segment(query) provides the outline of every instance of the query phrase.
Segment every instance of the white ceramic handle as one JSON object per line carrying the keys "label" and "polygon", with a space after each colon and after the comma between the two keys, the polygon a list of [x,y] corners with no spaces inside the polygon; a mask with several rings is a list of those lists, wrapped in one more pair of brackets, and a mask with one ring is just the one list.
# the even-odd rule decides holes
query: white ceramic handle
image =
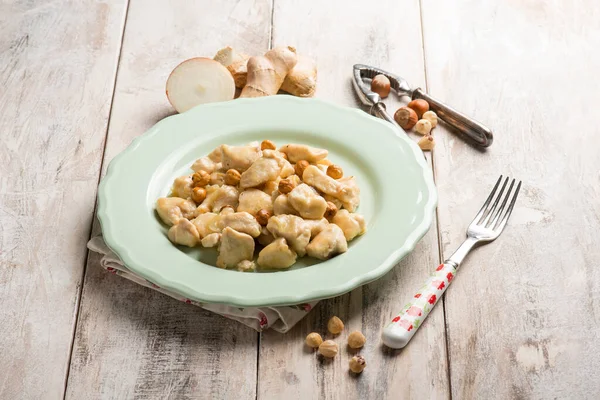
{"label": "white ceramic handle", "polygon": [[383,342],[386,346],[397,349],[402,348],[406,346],[417,330],[446,290],[453,278],[456,272],[456,268],[453,263],[447,262],[438,266],[435,272],[414,296],[411,302],[405,305],[401,312],[384,328],[382,336]]}

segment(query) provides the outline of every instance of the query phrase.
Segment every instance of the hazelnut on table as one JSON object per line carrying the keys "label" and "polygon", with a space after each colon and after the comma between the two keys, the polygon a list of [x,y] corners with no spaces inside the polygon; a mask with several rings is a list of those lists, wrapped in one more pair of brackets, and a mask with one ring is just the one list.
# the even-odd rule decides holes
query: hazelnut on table
{"label": "hazelnut on table", "polygon": [[315,332],[311,332],[313,333],[308,334],[305,340],[305,342],[309,347],[314,348],[319,348],[319,347],[323,342],[321,335]]}
{"label": "hazelnut on table", "polygon": [[334,341],[330,340],[325,340],[327,341],[322,342],[318,348],[319,353],[325,357],[330,358],[332,358],[336,356],[338,352],[338,346]]}
{"label": "hazelnut on table", "polygon": [[364,370],[366,366],[366,363],[365,358],[359,355],[355,355],[349,362],[349,367],[352,372],[356,373],[360,373]]}
{"label": "hazelnut on table", "polygon": [[414,110],[408,107],[401,107],[396,111],[394,115],[394,119],[402,129],[409,130],[414,127],[418,120],[418,116]]}
{"label": "hazelnut on table", "polygon": [[419,118],[422,118],[423,114],[428,111],[429,111],[429,106],[428,102],[422,99],[417,99],[408,103],[407,107],[408,107],[414,110]]}
{"label": "hazelnut on table", "polygon": [[435,146],[435,139],[430,135],[426,135],[421,138],[418,142],[419,147],[424,151],[428,151],[432,150]]}
{"label": "hazelnut on table", "polygon": [[438,122],[438,118],[437,114],[433,111],[428,111],[423,114],[422,118],[427,120],[431,122],[432,128],[434,128],[436,127]]}
{"label": "hazelnut on table", "polygon": [[376,93],[382,98],[386,98],[390,92],[391,85],[390,81],[385,75],[379,74],[374,77],[371,82],[371,90]]}
{"label": "hazelnut on table", "polygon": [[415,131],[420,134],[423,135],[429,135],[432,129],[432,125],[430,121],[425,119],[420,119],[415,126]]}
{"label": "hazelnut on table", "polygon": [[327,328],[329,332],[335,335],[336,335],[342,332],[344,328],[344,325],[341,319],[336,316],[332,317],[328,322]]}
{"label": "hazelnut on table", "polygon": [[366,338],[365,337],[362,333],[358,331],[353,331],[348,337],[348,344],[350,348],[357,349],[363,347],[366,342]]}

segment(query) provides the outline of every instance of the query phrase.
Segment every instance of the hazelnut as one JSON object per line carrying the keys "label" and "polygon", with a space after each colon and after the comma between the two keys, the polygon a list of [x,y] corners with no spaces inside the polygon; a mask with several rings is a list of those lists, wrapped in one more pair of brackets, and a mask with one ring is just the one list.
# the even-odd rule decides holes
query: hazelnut
{"label": "hazelnut", "polygon": [[424,151],[428,151],[432,150],[435,146],[435,141],[432,135],[426,135],[421,138],[418,142],[419,147]]}
{"label": "hazelnut", "polygon": [[366,366],[366,362],[363,356],[357,355],[351,358],[349,362],[349,367],[352,372],[356,373],[360,373],[364,370]]}
{"label": "hazelnut", "polygon": [[296,175],[297,175],[301,178],[302,178],[304,170],[310,165],[308,161],[304,160],[301,160],[297,162],[294,167]]}
{"label": "hazelnut", "polygon": [[193,186],[196,187],[201,187],[205,186],[210,182],[211,178],[210,174],[209,174],[205,171],[201,170],[197,172],[195,172],[192,176]]}
{"label": "hazelnut", "polygon": [[371,90],[376,93],[382,98],[386,98],[389,94],[391,85],[389,79],[384,75],[379,74],[374,77],[371,82]]}
{"label": "hazelnut", "polygon": [[438,118],[437,114],[433,111],[428,111],[423,114],[422,118],[427,120],[431,122],[432,128],[434,128],[436,127],[438,122]]}
{"label": "hazelnut", "polygon": [[333,202],[329,201],[327,201],[327,205],[326,210],[323,217],[329,220],[331,219],[337,214],[338,208]]}
{"label": "hazelnut", "polygon": [[425,119],[420,119],[415,126],[415,131],[420,134],[423,135],[429,135],[432,129],[432,125],[431,122]]}
{"label": "hazelnut", "polygon": [[276,146],[275,145],[272,141],[268,140],[263,140],[261,143],[261,150],[276,150]]}
{"label": "hazelnut", "polygon": [[260,209],[257,213],[255,217],[258,223],[263,226],[266,226],[270,217],[272,216],[272,212],[269,211],[265,209]]}
{"label": "hazelnut", "polygon": [[406,107],[401,107],[395,112],[394,117],[395,121],[397,122],[399,126],[406,130],[411,130],[418,121],[418,117],[416,113],[413,109]]}
{"label": "hazelnut", "polygon": [[365,337],[362,333],[358,331],[353,331],[348,337],[348,344],[350,348],[357,349],[363,347],[366,342],[366,338]]}
{"label": "hazelnut", "polygon": [[207,193],[205,189],[201,187],[194,187],[192,191],[192,197],[193,201],[199,204],[203,202],[205,200]]}
{"label": "hazelnut", "polygon": [[335,335],[336,335],[342,332],[344,328],[344,325],[340,318],[337,317],[337,316],[333,316],[328,322],[327,328],[329,332]]}
{"label": "hazelnut", "polygon": [[327,167],[327,169],[326,174],[332,178],[334,179],[338,179],[342,178],[343,174],[343,171],[341,167],[337,165],[333,164]]}
{"label": "hazelnut", "polygon": [[325,357],[332,358],[336,356],[338,352],[338,346],[334,341],[330,340],[326,340],[319,345],[318,349],[319,353]]}
{"label": "hazelnut", "polygon": [[308,334],[305,340],[306,345],[307,345],[312,348],[319,348],[319,347],[323,342],[321,335],[315,332],[311,332],[313,333]]}
{"label": "hazelnut", "polygon": [[234,169],[230,169],[226,172],[225,177],[225,183],[228,185],[235,186],[240,182],[241,176],[240,172]]}
{"label": "hazelnut", "polygon": [[429,105],[426,100],[421,99],[417,99],[408,103],[407,107],[413,109],[416,113],[419,119],[422,118],[423,114],[429,110]]}
{"label": "hazelnut", "polygon": [[293,180],[286,178],[287,179],[283,179],[279,182],[278,187],[279,192],[283,194],[287,194],[291,192],[296,186],[296,182]]}

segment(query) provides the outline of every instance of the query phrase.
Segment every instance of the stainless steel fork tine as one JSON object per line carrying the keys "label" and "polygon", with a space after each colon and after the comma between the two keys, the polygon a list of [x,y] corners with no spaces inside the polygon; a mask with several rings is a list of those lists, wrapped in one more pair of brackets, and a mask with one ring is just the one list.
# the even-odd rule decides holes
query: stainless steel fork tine
{"label": "stainless steel fork tine", "polygon": [[497,195],[495,200],[491,207],[484,213],[484,217],[482,219],[479,224],[485,226],[488,224],[497,206],[502,198],[502,196],[510,178],[506,177],[498,195]]}
{"label": "stainless steel fork tine", "polygon": [[504,214],[501,220],[499,221],[498,226],[493,228],[494,230],[498,230],[501,232],[504,228],[512,212],[515,203],[519,193],[521,186],[522,181],[519,181],[519,182],[516,189],[514,193],[511,201],[507,210]]}
{"label": "stainless steel fork tine", "polygon": [[[493,219],[485,224],[486,227],[491,227],[495,226],[502,212],[505,208],[507,202],[510,197],[514,184],[517,180],[513,179],[510,185],[502,203],[500,207],[494,214],[494,215]],[[507,181],[508,183],[508,177],[507,179],[506,183]]]}
{"label": "stainless steel fork tine", "polygon": [[498,179],[494,187],[480,210],[475,217],[471,223],[471,224],[476,223],[480,220],[493,197],[503,177],[502,174]]}

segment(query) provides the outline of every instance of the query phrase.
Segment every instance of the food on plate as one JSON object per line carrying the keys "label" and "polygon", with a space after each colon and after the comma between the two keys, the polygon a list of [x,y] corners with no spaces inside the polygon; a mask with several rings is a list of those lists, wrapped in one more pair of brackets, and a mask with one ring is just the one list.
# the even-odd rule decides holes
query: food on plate
{"label": "food on plate", "polygon": [[388,97],[391,88],[391,84],[389,79],[385,75],[379,74],[372,79],[371,84],[371,90],[376,93],[382,98]]}
{"label": "food on plate", "polygon": [[281,270],[291,267],[300,257],[309,256],[323,261],[348,250],[348,242],[366,232],[365,218],[355,212],[360,202],[360,190],[354,176],[344,176],[342,168],[327,159],[328,151],[299,144],[287,144],[277,149],[273,142],[266,140],[261,143],[255,142],[239,146],[221,145],[209,154],[194,162],[190,174],[174,178],[170,197],[158,198],[156,205],[157,215],[170,227],[167,236],[174,244],[191,247],[218,248],[217,267],[242,271],[253,271],[258,268],[266,270]]}
{"label": "food on plate", "polygon": [[429,106],[428,102],[422,99],[416,99],[408,103],[407,107],[413,109],[416,113],[418,117],[418,118],[422,118],[423,114],[428,111],[429,111]]}
{"label": "food on plate", "polygon": [[309,347],[314,348],[318,348],[323,342],[321,335],[315,332],[312,332],[306,336],[305,342]]}
{"label": "food on plate", "polygon": [[366,366],[366,362],[363,356],[359,355],[355,355],[350,359],[349,364],[349,368],[352,372],[356,373],[360,373],[364,370]]}
{"label": "food on plate", "polygon": [[350,348],[357,349],[363,347],[366,342],[366,338],[365,337],[361,332],[357,331],[353,331],[348,337],[348,344]]}
{"label": "food on plate", "polygon": [[166,93],[169,101],[172,105],[179,113],[187,111],[197,105],[206,103],[233,100],[235,93],[235,86],[234,79],[229,71],[220,63],[211,59],[199,57],[186,60],[179,64],[170,74],[166,84]]}
{"label": "food on plate", "polygon": [[318,348],[318,352],[323,356],[328,358],[332,358],[336,356],[338,352],[338,346],[334,341],[330,340],[326,340],[321,343]]}
{"label": "food on plate", "polygon": [[327,326],[328,331],[333,334],[336,335],[342,332],[344,328],[344,324],[340,318],[336,316],[334,316],[329,319]]}

